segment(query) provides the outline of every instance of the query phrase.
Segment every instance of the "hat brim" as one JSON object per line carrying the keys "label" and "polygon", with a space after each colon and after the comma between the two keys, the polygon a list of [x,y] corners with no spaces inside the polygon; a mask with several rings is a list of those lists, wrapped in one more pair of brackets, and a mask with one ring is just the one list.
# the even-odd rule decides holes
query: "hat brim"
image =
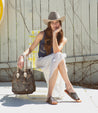
{"label": "hat brim", "polygon": [[[44,19],[43,20],[44,24],[48,25],[48,23],[54,21],[54,20]],[[57,19],[54,19],[56,20],[60,20],[62,23],[65,19],[65,16],[62,17]]]}

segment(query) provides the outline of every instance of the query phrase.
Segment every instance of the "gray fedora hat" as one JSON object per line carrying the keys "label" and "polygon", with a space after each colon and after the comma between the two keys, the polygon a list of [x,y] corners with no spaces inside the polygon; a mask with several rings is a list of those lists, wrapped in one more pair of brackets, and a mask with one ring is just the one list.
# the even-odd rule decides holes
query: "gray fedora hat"
{"label": "gray fedora hat", "polygon": [[50,12],[49,17],[48,15],[48,19],[43,19],[44,24],[48,25],[48,21],[49,22],[56,20],[60,20],[62,23],[65,19],[65,16],[61,17],[60,17],[59,13],[55,12]]}

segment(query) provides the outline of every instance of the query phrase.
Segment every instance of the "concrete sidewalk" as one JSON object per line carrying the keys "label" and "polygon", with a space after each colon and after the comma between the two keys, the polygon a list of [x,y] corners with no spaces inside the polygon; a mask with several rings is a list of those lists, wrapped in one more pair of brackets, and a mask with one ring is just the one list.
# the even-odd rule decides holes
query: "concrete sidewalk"
{"label": "concrete sidewalk", "polygon": [[47,90],[46,83],[44,82],[36,82],[37,89],[35,90],[37,91],[32,94],[27,96],[28,95],[21,95],[23,96],[17,95],[17,96],[12,93],[11,88],[11,83],[9,83],[3,82],[5,83],[0,83],[0,113],[33,113],[45,113],[49,112],[56,113],[89,113],[98,113],[98,90],[91,89],[85,88],[74,86],[75,91],[77,92],[82,101],[81,103],[77,103],[70,98],[66,93],[65,96],[62,100],[58,99],[58,105],[51,105],[46,103]]}

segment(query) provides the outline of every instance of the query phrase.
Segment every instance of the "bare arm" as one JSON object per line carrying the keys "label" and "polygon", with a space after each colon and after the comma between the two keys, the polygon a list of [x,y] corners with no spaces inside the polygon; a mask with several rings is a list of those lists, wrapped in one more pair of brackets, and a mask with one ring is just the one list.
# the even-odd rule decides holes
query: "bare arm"
{"label": "bare arm", "polygon": [[[42,39],[44,34],[44,32],[40,32],[36,37],[36,38],[30,47],[29,49],[28,47],[28,49],[24,51],[23,55],[24,55],[28,56],[34,49],[39,43]],[[18,60],[18,66],[21,70],[24,65],[24,57],[21,55]]]}
{"label": "bare arm", "polygon": [[27,56],[33,51],[42,39],[43,37],[43,33],[45,32],[40,32],[36,37],[34,41],[30,47],[29,49],[28,47],[27,51],[26,49],[23,54]]}
{"label": "bare arm", "polygon": [[61,29],[62,28],[58,29],[58,31],[54,32],[53,35],[53,52],[55,53],[60,52],[63,48],[65,44],[67,41],[67,40],[64,36],[62,42],[61,41],[60,45],[58,45],[57,38],[57,34]]}

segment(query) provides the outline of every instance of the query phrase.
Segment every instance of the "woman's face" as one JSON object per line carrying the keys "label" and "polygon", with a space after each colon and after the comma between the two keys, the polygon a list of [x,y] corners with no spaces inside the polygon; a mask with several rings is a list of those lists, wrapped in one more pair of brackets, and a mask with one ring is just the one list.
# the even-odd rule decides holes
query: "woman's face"
{"label": "woman's face", "polygon": [[55,20],[50,23],[50,24],[52,31],[54,31],[60,27],[61,26],[59,20]]}

